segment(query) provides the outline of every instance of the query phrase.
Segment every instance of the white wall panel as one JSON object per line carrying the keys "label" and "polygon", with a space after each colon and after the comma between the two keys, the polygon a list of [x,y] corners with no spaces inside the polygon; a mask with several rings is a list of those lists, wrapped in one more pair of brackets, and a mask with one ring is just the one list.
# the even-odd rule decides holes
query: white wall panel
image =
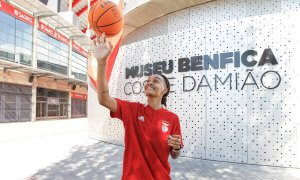
{"label": "white wall panel", "polygon": [[216,2],[217,17],[216,18],[217,22],[242,19],[242,18],[246,17],[246,0],[220,0]]}
{"label": "white wall panel", "polygon": [[[183,135],[183,139],[185,147],[182,153],[184,156],[200,158],[205,158],[205,138],[206,128],[205,130],[206,122],[206,89],[204,88],[198,90],[198,85],[200,80],[202,76],[207,73],[204,71],[192,71],[184,73],[178,74],[178,70],[177,61],[178,58],[196,56],[205,53],[204,39],[205,35],[205,28],[199,28],[195,29],[191,29],[173,32],[172,35],[172,39],[173,59],[176,60],[174,74],[173,72],[172,77],[176,77],[176,79],[170,81],[174,84],[173,89],[175,92],[170,94],[170,98],[172,101],[171,107],[173,112],[177,113],[180,119],[181,126]],[[185,83],[186,90],[190,92],[183,92],[183,83]],[[194,77],[194,80],[190,78],[191,76]],[[185,81],[182,80],[185,76]]]}
{"label": "white wall panel", "polygon": [[283,12],[299,11],[300,9],[300,1],[298,0],[281,0],[281,12],[282,12],[285,13]]}
{"label": "white wall panel", "polygon": [[246,6],[247,12],[247,16],[260,16],[268,14],[273,14],[280,13],[281,9],[281,1],[279,0],[248,0],[245,2],[247,7]]}
{"label": "white wall panel", "polygon": [[195,6],[188,9],[190,9],[190,28],[197,27],[204,27],[212,23],[215,23],[217,18],[216,1],[212,1],[199,6]]}
{"label": "white wall panel", "polygon": [[190,20],[189,22],[190,16],[190,9],[188,8],[186,9],[180,10],[176,12],[169,14],[171,15],[167,15],[168,17],[168,22],[167,26],[168,28],[168,32],[179,31],[183,29],[188,29],[190,26]]}
{"label": "white wall panel", "polygon": [[[172,13],[158,19],[142,27],[129,35],[120,50],[114,66],[109,84],[111,95],[124,99],[146,103],[146,99],[143,93],[125,95],[124,90],[125,83],[136,83],[133,88],[128,86],[125,90],[137,92],[142,91],[142,83],[147,77],[125,79],[125,68],[143,65],[154,62],[174,60],[174,69],[172,73],[165,75],[171,79],[173,93],[168,97],[167,108],[179,115],[185,146],[182,153],[183,156],[214,160],[254,164],[290,167],[300,167],[300,124],[298,120],[300,116],[300,84],[299,60],[300,48],[300,26],[298,22],[300,18],[300,1],[293,0],[218,0],[189,8]],[[123,144],[124,132],[121,121],[109,118],[109,112],[97,104],[95,89],[89,88],[89,135],[95,138],[117,144]],[[222,53],[240,52],[240,55],[229,57],[233,62],[248,50],[256,51],[257,55],[248,57],[247,61],[255,60],[258,62],[254,66],[248,67],[241,62],[239,67],[235,67],[233,63],[227,63],[225,69],[214,69],[182,72],[178,72],[178,59],[207,55],[211,57],[216,54],[220,57]],[[271,48],[278,62],[278,65],[271,65],[257,66],[262,54],[266,48]],[[205,76],[212,89],[205,87],[199,87],[200,82]],[[274,73],[267,71],[276,71],[280,76],[281,82],[276,89],[266,89],[275,85],[279,81],[279,77]],[[216,90],[215,86],[217,77],[224,81],[230,74],[230,78],[223,85],[218,81]],[[255,81],[258,85],[248,84]]]}
{"label": "white wall panel", "polygon": [[[209,159],[225,161],[230,161],[243,163],[247,162],[247,86],[241,90],[242,86],[241,81],[246,78],[246,68],[244,67],[235,68],[233,63],[226,64],[226,69],[218,70],[211,69],[207,71],[207,77],[211,86],[211,90],[207,95],[207,135],[206,158]],[[221,22],[207,27],[206,40],[206,53],[212,56],[216,53],[223,53],[237,51],[244,52],[246,49],[245,45],[247,35],[245,31],[247,27],[245,23],[237,20]],[[224,82],[227,78],[227,80],[223,86],[217,78],[218,76]],[[231,60],[234,61],[233,54]]]}
{"label": "white wall panel", "polygon": [[[259,85],[260,90],[253,86],[248,88],[249,118],[248,116],[249,126],[248,138],[249,142],[249,163],[282,166],[297,166],[296,147],[296,119],[292,118],[292,114],[296,113],[298,114],[292,99],[295,97],[295,93],[300,90],[292,87],[292,78],[298,78],[296,75],[297,70],[295,66],[290,66],[293,64],[290,57],[296,49],[297,40],[293,38],[296,35],[292,27],[296,25],[294,21],[289,21],[288,15],[282,15],[281,17],[274,15],[267,15],[262,18],[253,18],[249,23],[250,27],[248,30],[249,48],[253,48],[258,50],[258,57],[261,56],[264,47],[272,47],[279,64],[275,66],[269,65],[253,69],[253,74],[256,74],[257,79],[260,79],[264,72],[269,70],[276,71],[281,75],[281,83],[277,89],[267,91],[262,85]],[[264,75],[263,81],[266,86],[273,87],[280,80],[276,74]]]}

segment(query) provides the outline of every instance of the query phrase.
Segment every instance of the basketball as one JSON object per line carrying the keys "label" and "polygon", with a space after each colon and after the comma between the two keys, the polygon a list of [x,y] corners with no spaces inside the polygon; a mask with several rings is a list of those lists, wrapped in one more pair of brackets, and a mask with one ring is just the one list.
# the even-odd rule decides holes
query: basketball
{"label": "basketball", "polygon": [[91,27],[97,35],[101,35],[104,31],[107,37],[111,37],[118,34],[121,30],[123,26],[123,16],[118,6],[114,3],[108,0],[100,0],[91,8],[88,15],[88,19]]}

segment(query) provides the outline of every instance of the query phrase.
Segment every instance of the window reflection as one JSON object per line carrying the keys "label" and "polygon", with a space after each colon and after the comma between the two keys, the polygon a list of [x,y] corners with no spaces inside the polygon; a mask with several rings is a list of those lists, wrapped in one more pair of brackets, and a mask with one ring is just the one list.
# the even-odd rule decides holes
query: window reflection
{"label": "window reflection", "polygon": [[38,33],[37,55],[38,64],[38,68],[49,70],[58,73],[62,74],[67,75],[68,71],[68,48],[69,46],[44,33],[40,31]]}
{"label": "window reflection", "polygon": [[32,26],[21,21],[1,11],[0,12],[0,58],[2,59],[11,61],[27,65],[31,65],[32,61],[32,30],[33,30]]}
{"label": "window reflection", "polygon": [[72,76],[73,74],[75,78],[85,81],[87,80],[87,58],[74,51],[72,51],[72,65],[71,63],[72,71]]}

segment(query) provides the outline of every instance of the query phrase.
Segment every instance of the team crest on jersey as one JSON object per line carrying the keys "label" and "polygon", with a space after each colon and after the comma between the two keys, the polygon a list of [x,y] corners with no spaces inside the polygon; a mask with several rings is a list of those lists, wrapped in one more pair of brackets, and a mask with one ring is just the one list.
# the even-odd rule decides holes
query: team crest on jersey
{"label": "team crest on jersey", "polygon": [[162,121],[162,130],[163,132],[167,132],[168,130],[168,126],[171,124],[167,121]]}
{"label": "team crest on jersey", "polygon": [[137,118],[141,121],[144,121],[144,116],[140,116]]}

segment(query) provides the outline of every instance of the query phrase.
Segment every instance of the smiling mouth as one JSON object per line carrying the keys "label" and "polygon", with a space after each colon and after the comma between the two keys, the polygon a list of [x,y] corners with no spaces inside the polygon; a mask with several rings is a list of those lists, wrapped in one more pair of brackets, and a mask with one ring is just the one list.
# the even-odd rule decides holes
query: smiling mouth
{"label": "smiling mouth", "polygon": [[156,88],[149,86],[148,87],[147,85],[146,90],[151,89],[149,90],[154,90]]}

